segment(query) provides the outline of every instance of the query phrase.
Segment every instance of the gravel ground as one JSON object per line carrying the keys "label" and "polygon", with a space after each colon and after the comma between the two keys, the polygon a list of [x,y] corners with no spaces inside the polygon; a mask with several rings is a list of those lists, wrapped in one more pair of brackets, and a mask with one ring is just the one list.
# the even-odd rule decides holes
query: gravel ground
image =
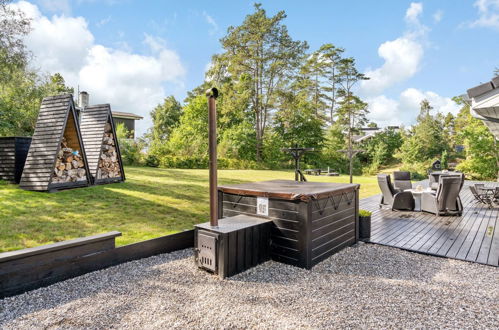
{"label": "gravel ground", "polygon": [[18,296],[0,300],[0,329],[58,328],[247,328],[460,328],[499,329],[499,268],[421,255],[387,247],[363,244],[355,247],[348,248],[326,260],[309,271],[275,262],[268,262],[224,281],[194,267],[192,250],[185,250],[131,262],[62,282]]}

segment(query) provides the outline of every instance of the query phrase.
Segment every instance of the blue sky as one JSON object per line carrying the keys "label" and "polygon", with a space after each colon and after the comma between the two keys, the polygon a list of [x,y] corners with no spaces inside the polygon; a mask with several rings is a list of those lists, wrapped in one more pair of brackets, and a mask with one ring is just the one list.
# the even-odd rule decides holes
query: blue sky
{"label": "blue sky", "polygon": [[[164,97],[171,94],[182,100],[188,91],[201,83],[212,55],[221,51],[219,40],[224,34],[228,26],[240,24],[246,15],[253,11],[253,1],[201,1],[35,0],[30,2],[21,1],[13,4],[33,19],[33,31],[26,41],[35,56],[34,66],[45,72],[61,72],[69,83],[89,92],[93,103],[110,103],[115,110],[134,112],[145,116]],[[346,55],[356,58],[359,69],[372,77],[371,81],[359,87],[358,92],[371,106],[371,118],[383,125],[399,124],[410,125],[416,118],[420,100],[427,97],[439,112],[456,112],[457,108],[449,99],[471,87],[491,79],[494,68],[499,66],[499,0],[445,1],[403,1],[399,0],[361,1],[306,1],[261,1],[270,16],[283,9],[287,14],[285,22],[293,39],[308,41],[312,51],[324,43],[331,43],[346,49]],[[151,123],[147,117],[138,127],[138,134],[143,133]]]}

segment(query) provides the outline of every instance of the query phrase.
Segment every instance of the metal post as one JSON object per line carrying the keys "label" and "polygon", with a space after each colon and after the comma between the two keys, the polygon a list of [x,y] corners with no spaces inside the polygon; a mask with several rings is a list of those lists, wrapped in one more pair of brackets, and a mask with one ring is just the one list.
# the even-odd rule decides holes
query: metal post
{"label": "metal post", "polygon": [[216,99],[218,96],[218,91],[216,88],[212,88],[206,91],[206,95],[208,98],[208,109],[209,113],[208,115],[209,137],[209,181],[210,203],[210,225],[215,227],[218,226],[218,204],[217,181],[217,135],[216,130],[217,124],[216,103]]}

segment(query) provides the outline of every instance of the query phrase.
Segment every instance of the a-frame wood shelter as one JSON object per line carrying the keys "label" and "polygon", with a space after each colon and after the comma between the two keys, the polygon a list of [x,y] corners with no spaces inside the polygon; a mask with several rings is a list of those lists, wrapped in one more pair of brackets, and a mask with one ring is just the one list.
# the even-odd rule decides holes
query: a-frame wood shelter
{"label": "a-frame wood shelter", "polygon": [[83,143],[77,119],[72,94],[66,94],[43,98],[36,126],[24,168],[20,184],[20,188],[27,190],[48,191],[86,186],[90,185],[90,177]]}
{"label": "a-frame wood shelter", "polygon": [[81,120],[80,127],[85,148],[91,177],[94,184],[102,184],[120,182],[124,181],[125,177],[120,150],[110,105],[107,104],[89,106],[84,108],[81,114]]}

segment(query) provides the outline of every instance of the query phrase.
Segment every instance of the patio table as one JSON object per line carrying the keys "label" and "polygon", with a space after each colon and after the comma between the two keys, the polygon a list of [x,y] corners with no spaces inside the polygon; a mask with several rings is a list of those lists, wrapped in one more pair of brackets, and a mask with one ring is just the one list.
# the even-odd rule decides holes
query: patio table
{"label": "patio table", "polygon": [[420,212],[421,210],[421,197],[424,192],[432,192],[432,189],[430,188],[427,188],[419,190],[417,189],[412,189],[404,190],[411,192],[414,198],[415,202],[415,206],[414,211],[416,211]]}

